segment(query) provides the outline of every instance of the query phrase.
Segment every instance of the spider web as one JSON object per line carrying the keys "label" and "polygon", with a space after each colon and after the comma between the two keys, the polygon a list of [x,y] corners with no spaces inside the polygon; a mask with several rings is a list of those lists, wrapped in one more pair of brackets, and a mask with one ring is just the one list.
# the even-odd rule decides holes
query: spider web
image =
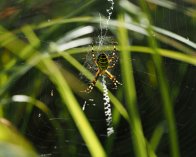
{"label": "spider web", "polygon": [[[108,94],[108,90],[106,84],[105,76],[104,75],[100,77],[102,77],[103,95],[105,116],[106,120],[107,132],[107,136],[109,136],[114,133],[114,129],[112,123],[112,112],[109,95]],[[105,41],[108,29],[109,22],[111,17],[114,5],[114,4],[113,0],[108,0],[106,1],[110,2],[111,5],[108,10],[107,8],[106,10],[108,14],[105,26],[103,27],[102,17],[99,13],[100,21],[100,35],[98,37],[98,49],[99,51],[100,47],[108,43]],[[89,65],[90,65],[90,71],[95,70],[96,73],[97,67],[95,65],[91,64],[90,64],[89,59],[89,55],[90,54],[86,55],[86,59],[87,59],[84,65],[88,64]],[[83,105],[82,109],[85,110],[85,107],[87,102],[85,101]],[[97,59],[97,56],[98,58],[99,52],[95,51],[95,55]],[[105,54],[109,56],[110,55],[108,51],[106,51]],[[91,61],[92,63],[93,59],[91,56]],[[109,39],[108,36],[107,39]],[[97,43],[96,40],[95,43]],[[90,100],[92,100],[91,98]],[[92,57],[92,54],[91,55]]]}
{"label": "spider web", "polygon": [[[43,82],[43,87],[39,99],[47,104],[54,113],[56,117],[49,120],[44,113],[37,109],[34,110],[31,117],[25,135],[34,145],[41,157],[60,156],[63,151],[68,156],[86,157],[90,156],[86,145],[81,137],[79,132],[68,112],[65,114],[59,114],[59,110],[67,110],[57,104],[61,104],[60,97],[51,83],[48,80]],[[196,127],[195,121],[196,117],[196,104],[196,80],[194,75],[196,71],[195,67],[190,65],[169,59],[164,58],[164,64],[173,100],[176,118],[182,157],[195,157],[196,155],[195,147],[196,135],[195,137]],[[151,58],[147,55],[134,53],[132,57],[132,61],[134,68],[133,73],[135,78],[138,100],[138,105],[140,113],[145,134],[148,140],[158,123],[165,123],[162,114],[162,105],[160,104],[161,100],[156,86],[157,84],[156,80],[155,69],[151,69],[150,62]],[[195,36],[189,33],[191,28],[189,27],[190,20],[187,16],[176,11],[174,16],[173,10],[169,10],[161,7],[156,11],[156,5],[151,4],[150,8],[155,9],[153,17],[156,26],[160,26],[166,29],[186,37],[192,41],[196,41]],[[103,100],[99,100],[97,104],[97,99],[90,97],[85,105],[85,113],[99,138],[104,145],[108,139],[107,134],[107,128],[104,124],[106,123],[103,106]],[[133,151],[131,147],[132,140],[130,135],[130,131],[127,122],[122,118],[115,130],[113,137],[114,142],[110,154],[114,157],[128,157],[133,156]],[[168,156],[168,143],[167,139],[168,133],[165,126],[163,139],[158,148],[160,154],[157,156]],[[24,86],[24,82],[27,82],[26,86],[30,86],[32,78],[31,79],[31,74],[28,73],[23,80],[19,81],[17,85]],[[98,44],[107,43],[106,33],[101,32],[105,35],[98,36]],[[51,124],[52,120],[60,123],[60,127],[54,128]],[[77,98],[81,105],[81,108],[84,107],[84,101],[77,97]],[[41,40],[43,45],[48,46],[50,42],[49,41]],[[181,6],[185,7],[189,4],[185,1],[181,1]],[[64,137],[61,144],[59,144],[58,136]],[[63,1],[54,1],[58,6],[62,5]],[[91,62],[91,57],[90,55],[86,57],[87,62]],[[138,43],[138,40],[133,40],[133,45]],[[179,25],[183,19],[184,20],[183,25]],[[112,72],[120,73],[117,69]],[[137,38],[144,38],[136,34]],[[160,15],[163,20],[159,21]],[[41,13],[39,12],[35,14],[41,15]],[[169,48],[166,44],[164,48]],[[20,90],[15,92],[20,94]],[[73,71],[77,76],[78,73]],[[92,68],[92,72],[96,71]],[[79,4],[83,3],[81,0]]]}

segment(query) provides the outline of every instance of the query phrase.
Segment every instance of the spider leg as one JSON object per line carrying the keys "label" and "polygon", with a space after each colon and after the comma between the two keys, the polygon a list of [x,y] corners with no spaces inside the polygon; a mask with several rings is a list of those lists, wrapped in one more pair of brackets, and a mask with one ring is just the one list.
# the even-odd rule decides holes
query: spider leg
{"label": "spider leg", "polygon": [[[118,59],[117,57],[111,57],[111,58],[110,57],[108,62],[109,62],[109,64],[111,64],[111,65],[108,66],[109,69],[113,68],[115,66]],[[111,63],[112,63],[112,64]]]}
{"label": "spider leg", "polygon": [[96,73],[96,74],[93,80],[90,84],[86,90],[80,92],[84,92],[89,93],[93,90],[93,88],[95,85],[97,81],[99,74],[100,76],[100,71],[99,69]]}
{"label": "spider leg", "polygon": [[109,72],[110,71],[105,70],[105,72],[107,75],[112,81],[115,87],[116,88],[117,88],[117,84],[122,85],[116,78],[116,77]]}
{"label": "spider leg", "polygon": [[116,55],[116,48],[114,44],[114,49],[112,55],[112,57],[109,57],[109,63],[112,63],[112,65],[109,65],[108,68],[110,68],[110,69],[114,67],[115,66],[117,61],[118,61],[118,57]]}

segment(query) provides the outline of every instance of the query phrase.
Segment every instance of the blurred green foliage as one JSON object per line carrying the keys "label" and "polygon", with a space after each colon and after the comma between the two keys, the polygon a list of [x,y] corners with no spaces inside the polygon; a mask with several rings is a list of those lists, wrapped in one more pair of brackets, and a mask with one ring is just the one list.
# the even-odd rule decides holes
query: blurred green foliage
{"label": "blurred green foliage", "polygon": [[[93,80],[94,74],[83,64],[90,61],[89,53],[92,49],[88,45],[94,42],[97,53],[104,51],[111,52],[113,48],[112,41],[105,43],[99,48],[97,44],[101,30],[100,26],[107,23],[107,10],[110,6],[109,1],[81,0],[27,0],[13,0],[9,1],[1,0],[0,5],[0,137],[0,157],[49,156],[78,156],[94,156],[100,157],[109,156],[116,157],[127,156],[148,157],[162,157],[166,156],[177,157],[194,157],[196,153],[195,135],[196,127],[194,120],[196,115],[192,114],[196,111],[195,101],[196,81],[195,77],[196,53],[196,6],[194,1],[187,1],[181,0],[176,2],[172,1],[146,0],[131,1],[125,0],[114,1],[114,9],[108,27],[107,35],[111,37],[118,42],[117,46],[119,62],[111,72],[124,84],[116,90],[112,89],[112,85],[108,81],[109,96],[111,101],[113,113],[113,125],[115,129],[115,133],[109,137],[106,136],[106,125],[104,117],[102,87],[100,81],[96,83],[96,88],[89,94],[79,92],[87,87],[86,79]],[[86,110],[82,112],[82,104],[90,99],[95,102],[96,108],[89,105]],[[102,32],[106,31],[103,25]],[[83,77],[79,78],[81,73]]]}

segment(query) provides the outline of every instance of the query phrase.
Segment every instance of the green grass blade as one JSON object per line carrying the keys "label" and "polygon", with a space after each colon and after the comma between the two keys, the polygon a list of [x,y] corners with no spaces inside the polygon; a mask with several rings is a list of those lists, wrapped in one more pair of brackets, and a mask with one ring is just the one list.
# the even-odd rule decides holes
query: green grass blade
{"label": "green grass blade", "polygon": [[96,1],[94,0],[89,0],[89,1],[85,3],[77,9],[72,11],[71,13],[64,17],[67,18],[72,17],[72,16],[77,14],[81,12],[91,5]]}
{"label": "green grass blade", "polygon": [[179,153],[178,141],[176,125],[175,121],[173,108],[171,100],[169,93],[168,83],[167,83],[164,72],[164,68],[162,64],[162,59],[157,48],[158,48],[157,42],[156,41],[152,34],[153,30],[151,24],[151,19],[148,13],[148,11],[146,3],[142,0],[140,0],[140,4],[144,11],[145,12],[144,17],[148,22],[147,30],[148,34],[149,34],[148,39],[149,44],[152,48],[154,50],[153,59],[156,69],[157,77],[159,82],[161,97],[162,97],[164,112],[168,127],[169,133],[170,147],[171,151],[171,155],[174,157],[178,157],[180,156]]}
{"label": "green grass blade", "polygon": [[[158,48],[159,53],[161,56],[169,58],[183,62],[194,65],[196,65],[196,57],[195,55],[187,54],[181,53],[183,52],[173,51],[168,49],[164,49]],[[131,49],[131,53],[140,53],[153,54],[154,52],[154,50],[152,48],[143,46],[136,45],[134,46],[127,46],[126,48],[129,52]],[[54,58],[58,57],[62,55],[64,55],[64,53],[72,54],[73,55],[83,53],[87,53],[89,50],[89,48],[84,47],[82,48],[76,48],[64,51],[60,53],[54,53],[50,55]],[[102,51],[113,50],[113,46],[111,46],[107,45],[109,46],[104,46],[100,47],[98,51]],[[116,46],[118,47],[116,48],[120,50],[121,48],[120,46]],[[97,47],[95,46],[94,47],[97,51]]]}
{"label": "green grass blade", "polygon": [[[190,46],[190,47],[195,49],[196,47],[196,43],[195,43],[192,41],[188,40],[182,36],[179,35],[167,30],[154,26],[152,26],[153,31],[155,32],[155,36],[157,39],[170,45],[173,47],[175,47],[180,50],[184,51],[187,53],[191,53],[195,51],[191,49],[190,48],[185,46],[186,45]],[[66,19],[62,18],[50,20],[50,22],[46,21],[41,23],[38,25],[31,25],[32,29],[37,30],[49,27],[56,25],[58,25],[70,23],[84,22],[89,23],[99,23],[99,17],[83,16],[85,17],[78,17],[70,18]],[[136,23],[134,23],[126,22],[125,27],[128,29],[141,34],[147,35],[146,26],[141,26],[140,24]],[[112,27],[118,27],[118,22],[115,20],[110,20],[109,26]],[[140,15],[139,13],[135,13],[136,15]],[[21,30],[17,30],[14,32],[18,32]],[[172,41],[173,42],[168,42],[168,41]]]}
{"label": "green grass blade", "polygon": [[[11,33],[7,31],[2,27],[0,27],[1,32],[4,32],[0,38],[0,44],[22,59],[27,61],[25,62],[30,63],[31,62],[35,63],[35,58],[38,63],[39,60],[39,64],[35,66],[47,75],[56,86],[57,89],[60,94],[62,99],[72,116],[84,140],[85,141],[90,152],[93,157],[105,157],[106,155],[104,150],[97,138],[91,127],[78,103],[75,98],[70,88],[56,64],[51,60],[49,56],[47,57],[43,57],[37,52],[32,49],[27,49],[30,51],[24,51],[26,52],[21,54],[22,51],[23,53],[23,48],[32,48],[32,46],[27,45],[16,37]],[[25,57],[29,57],[29,53],[31,54],[32,50],[35,54],[34,57],[32,57],[28,59]],[[7,39],[8,38],[12,38],[9,42],[5,43],[3,39]],[[12,45],[21,45],[16,48]]]}
{"label": "green grass blade", "polygon": [[44,59],[42,63],[46,66],[41,68],[46,68],[47,70],[48,75],[52,81],[56,86],[61,96],[63,101],[66,105],[74,120],[78,128],[88,147],[90,152],[93,157],[105,157],[106,155],[101,145],[98,141],[96,136],[92,130],[92,129],[83,112],[75,98],[69,86],[63,77],[57,66],[49,59]]}
{"label": "green grass blade", "polygon": [[[87,78],[91,80],[93,79],[93,75],[85,68],[76,60],[67,53],[60,53],[60,55],[61,55],[71,64],[77,69],[84,74]],[[123,106],[118,100],[112,93],[108,91],[109,96],[111,100],[111,101],[123,117],[127,120],[128,120],[128,115],[124,107]],[[99,90],[103,91],[101,83],[98,80],[97,85],[98,89],[99,87]]]}
{"label": "green grass blade", "polygon": [[28,103],[33,105],[34,106],[35,106],[41,110],[41,111],[49,116],[49,118],[54,118],[53,114],[52,113],[48,107],[42,102],[32,97],[30,97],[26,95],[14,95],[10,98],[5,98],[0,101],[1,105],[6,105],[8,103],[13,102],[24,103]]}
{"label": "green grass blade", "polygon": [[6,156],[7,157],[18,156],[23,157],[27,156],[32,157],[38,157],[38,155],[35,150],[32,146],[17,130],[9,121],[3,118],[0,118],[0,155],[4,157]]}
{"label": "green grass blade", "polygon": [[164,129],[163,124],[159,124],[155,129],[151,138],[150,141],[151,148],[152,148],[155,152],[157,148],[159,143],[160,143],[161,138],[164,132]]}
{"label": "green grass blade", "polygon": [[[138,157],[147,157],[147,153],[146,146],[145,138],[143,132],[142,126],[138,111],[136,106],[137,104],[137,99],[135,86],[134,79],[132,71],[133,71],[132,66],[130,62],[131,61],[130,58],[131,57],[129,51],[126,50],[126,47],[129,45],[128,40],[127,32],[125,28],[123,27],[119,27],[118,33],[118,37],[119,43],[122,49],[121,48],[122,52],[120,53],[121,59],[121,65],[124,88],[126,101],[127,106],[130,119],[130,128],[132,131],[133,143],[135,154]],[[122,23],[124,21],[122,16],[120,16],[119,21]]]}
{"label": "green grass blade", "polygon": [[[196,57],[195,55],[185,54],[184,54],[180,52],[172,51],[173,50],[161,49],[159,48],[157,49],[159,53],[161,56],[169,58],[183,62],[194,65],[196,65]],[[130,46],[130,47],[129,50],[130,48],[133,52],[137,52],[146,53],[152,54],[154,53],[153,49],[149,47],[137,46]]]}
{"label": "green grass blade", "polygon": [[70,23],[79,22],[88,22],[93,20],[95,18],[88,16],[84,17],[77,17],[65,19],[63,18],[51,20],[50,22],[47,21],[35,26],[32,26],[33,29],[41,29],[55,25],[62,24]]}
{"label": "green grass blade", "polygon": [[[192,53],[195,51],[196,47],[196,43],[193,42],[186,38],[168,30],[156,26],[152,26],[151,30],[154,31],[154,37],[161,41],[179,49],[182,50],[187,53]],[[146,28],[149,27],[145,24],[138,23],[139,20],[140,22],[143,17],[144,19],[143,15],[144,15],[140,7],[139,7],[132,3],[127,0],[121,0],[120,2],[120,6],[129,13],[137,18],[137,22],[135,19],[131,22],[126,22],[126,28],[131,29],[129,30],[135,31],[142,34],[147,35],[148,35]],[[193,48],[195,49],[193,50],[191,49],[181,44],[181,43],[185,44]],[[137,31],[140,30],[141,32]],[[162,5],[164,3],[163,1]],[[131,16],[130,19],[132,18]],[[180,8],[179,10],[181,10]],[[134,23],[133,21],[135,21]],[[155,0],[154,1],[155,3]]]}

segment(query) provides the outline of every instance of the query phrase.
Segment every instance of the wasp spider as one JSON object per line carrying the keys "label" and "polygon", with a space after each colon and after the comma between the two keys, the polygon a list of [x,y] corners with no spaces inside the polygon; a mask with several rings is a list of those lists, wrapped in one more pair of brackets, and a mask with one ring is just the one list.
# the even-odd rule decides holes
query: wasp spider
{"label": "wasp spider", "polygon": [[114,44],[114,49],[112,53],[112,56],[110,56],[103,52],[101,53],[96,57],[93,47],[93,44],[92,46],[92,57],[93,61],[96,66],[96,73],[94,78],[86,90],[82,91],[88,93],[90,93],[93,89],[93,88],[95,85],[97,81],[99,76],[106,75],[111,81],[112,79],[112,81],[116,89],[117,87],[118,86],[116,85],[121,84],[116,78],[116,77],[109,72],[108,69],[110,69],[114,68],[114,67],[116,63],[118,58],[117,59],[116,52],[116,48]]}

